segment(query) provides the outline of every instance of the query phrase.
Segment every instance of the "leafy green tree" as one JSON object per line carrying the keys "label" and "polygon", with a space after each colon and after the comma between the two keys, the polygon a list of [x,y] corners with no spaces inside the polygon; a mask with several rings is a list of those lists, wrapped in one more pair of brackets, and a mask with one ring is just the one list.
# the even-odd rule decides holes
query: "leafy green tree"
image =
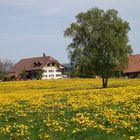
{"label": "leafy green tree", "polygon": [[20,73],[20,75],[23,80],[28,79],[27,77],[29,73],[30,72],[28,72],[24,70]]}
{"label": "leafy green tree", "polygon": [[42,78],[44,70],[40,69],[39,70],[33,71],[27,71],[23,70],[20,74],[21,78],[25,80],[26,79],[38,79],[38,80]]}
{"label": "leafy green tree", "polygon": [[64,36],[72,38],[72,42],[69,45],[67,49],[68,51],[68,55],[73,66],[77,69],[79,73],[91,74],[95,74],[102,77],[103,81],[103,88],[106,88],[108,84],[108,78],[112,76],[116,71],[123,71],[123,69],[127,66],[129,53],[130,54],[132,51],[130,44],[129,46],[128,34],[130,27],[128,22],[124,21],[118,16],[118,12],[114,9],[110,9],[106,11],[96,8],[94,8],[87,11],[88,12],[83,12],[79,13],[76,17],[76,22],[72,23],[69,28],[65,29]]}
{"label": "leafy green tree", "polygon": [[41,79],[43,75],[44,71],[45,70],[41,69],[37,71],[36,70],[35,74],[37,78],[37,79]]}

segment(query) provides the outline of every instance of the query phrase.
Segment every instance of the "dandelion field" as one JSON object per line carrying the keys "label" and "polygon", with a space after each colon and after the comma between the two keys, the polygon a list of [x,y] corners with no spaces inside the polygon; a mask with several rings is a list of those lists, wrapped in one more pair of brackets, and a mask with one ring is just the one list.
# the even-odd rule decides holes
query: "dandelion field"
{"label": "dandelion field", "polygon": [[64,79],[60,80],[36,81],[26,81],[4,82],[0,82],[0,140],[65,140],[130,140],[140,140],[140,79],[111,79],[109,82],[109,88],[105,89],[101,89],[101,79]]}

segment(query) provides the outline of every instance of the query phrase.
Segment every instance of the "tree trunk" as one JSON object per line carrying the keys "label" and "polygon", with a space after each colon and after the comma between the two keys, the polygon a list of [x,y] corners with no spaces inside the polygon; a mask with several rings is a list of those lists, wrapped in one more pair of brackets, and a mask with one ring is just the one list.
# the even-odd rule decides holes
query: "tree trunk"
{"label": "tree trunk", "polygon": [[103,88],[107,88],[108,84],[108,77],[103,77],[102,79],[103,81],[102,82]]}

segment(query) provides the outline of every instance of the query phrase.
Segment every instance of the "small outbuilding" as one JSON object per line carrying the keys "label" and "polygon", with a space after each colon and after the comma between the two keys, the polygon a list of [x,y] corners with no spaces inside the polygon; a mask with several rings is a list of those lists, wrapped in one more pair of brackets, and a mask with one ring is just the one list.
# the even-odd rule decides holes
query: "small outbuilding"
{"label": "small outbuilding", "polygon": [[124,75],[129,77],[130,78],[140,77],[140,54],[134,54],[136,55],[131,55],[129,56],[128,67],[125,69],[124,74]]}

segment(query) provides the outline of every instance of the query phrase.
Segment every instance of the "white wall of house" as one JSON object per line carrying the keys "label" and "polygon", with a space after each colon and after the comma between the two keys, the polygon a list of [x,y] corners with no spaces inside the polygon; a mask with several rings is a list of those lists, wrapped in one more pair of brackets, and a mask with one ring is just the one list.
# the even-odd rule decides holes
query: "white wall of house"
{"label": "white wall of house", "polygon": [[44,80],[49,79],[61,79],[62,77],[62,69],[58,67],[58,65],[53,63],[49,63],[49,67],[48,65],[43,68],[44,71],[42,79]]}

